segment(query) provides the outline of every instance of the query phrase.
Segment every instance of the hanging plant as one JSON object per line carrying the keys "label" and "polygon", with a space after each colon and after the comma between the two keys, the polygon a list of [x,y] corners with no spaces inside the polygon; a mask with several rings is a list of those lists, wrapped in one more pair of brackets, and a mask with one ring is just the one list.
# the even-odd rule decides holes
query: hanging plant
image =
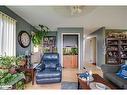
{"label": "hanging plant", "polygon": [[32,41],[35,47],[39,46],[39,44],[40,46],[42,42],[44,37],[46,36],[49,30],[49,28],[48,27],[43,25],[39,25],[39,26],[41,30],[37,32],[34,32],[32,36]]}

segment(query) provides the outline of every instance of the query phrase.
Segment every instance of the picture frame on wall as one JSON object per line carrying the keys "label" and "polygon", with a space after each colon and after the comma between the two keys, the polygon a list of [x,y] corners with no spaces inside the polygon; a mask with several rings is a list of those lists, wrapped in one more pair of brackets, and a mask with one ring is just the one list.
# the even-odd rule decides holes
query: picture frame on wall
{"label": "picture frame on wall", "polygon": [[55,50],[56,46],[56,36],[47,36],[46,38],[45,36],[43,43],[43,47],[45,47],[44,53],[45,52],[56,52],[56,48]]}

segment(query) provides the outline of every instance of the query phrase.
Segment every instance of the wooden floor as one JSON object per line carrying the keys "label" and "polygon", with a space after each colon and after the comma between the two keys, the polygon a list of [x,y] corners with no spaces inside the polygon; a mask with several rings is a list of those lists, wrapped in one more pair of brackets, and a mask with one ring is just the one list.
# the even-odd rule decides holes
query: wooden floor
{"label": "wooden floor", "polygon": [[[76,74],[79,72],[83,72],[85,70],[80,70],[80,71],[77,69],[63,69],[62,72],[62,81],[68,81],[73,82],[77,82],[77,78]],[[29,82],[26,86],[26,89],[32,90],[36,89],[40,90],[38,89],[53,89],[57,90],[61,89],[61,83],[46,84],[38,85],[37,86],[36,81],[34,85],[33,85],[30,83]],[[86,69],[89,70],[90,70],[94,73],[96,73],[100,75],[101,77],[102,75],[101,69],[96,67],[95,65],[89,64],[85,64]]]}

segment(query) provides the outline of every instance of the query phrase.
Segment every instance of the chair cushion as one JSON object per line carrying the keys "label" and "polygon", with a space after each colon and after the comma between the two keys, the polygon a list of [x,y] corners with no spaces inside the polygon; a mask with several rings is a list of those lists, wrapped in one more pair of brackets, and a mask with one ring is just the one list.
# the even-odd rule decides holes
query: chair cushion
{"label": "chair cushion", "polygon": [[45,64],[45,69],[56,69],[57,67],[57,61],[46,61],[42,62]]}
{"label": "chair cushion", "polygon": [[127,65],[122,65],[120,70],[119,70],[117,74],[116,72],[116,75],[122,78],[127,80]]}
{"label": "chair cushion", "polygon": [[60,71],[57,71],[53,69],[46,69],[40,72],[37,72],[36,74],[36,78],[53,78],[60,77],[61,74]]}
{"label": "chair cushion", "polygon": [[57,78],[42,78],[44,79],[40,78],[42,79],[37,79],[36,82],[38,84],[42,84],[55,83],[61,82],[61,78],[59,77],[55,77]]}
{"label": "chair cushion", "polygon": [[59,57],[57,53],[45,53],[43,57],[43,60],[59,60]]}
{"label": "chair cushion", "polygon": [[38,71],[40,71],[45,69],[45,65],[41,63],[39,64],[34,68]]}

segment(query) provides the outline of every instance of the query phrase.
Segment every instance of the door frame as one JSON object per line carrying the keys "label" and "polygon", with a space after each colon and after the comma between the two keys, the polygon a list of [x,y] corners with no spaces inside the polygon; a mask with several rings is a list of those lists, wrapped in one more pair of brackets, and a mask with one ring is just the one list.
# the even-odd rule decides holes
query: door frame
{"label": "door frame", "polygon": [[80,38],[80,33],[61,33],[61,64],[63,68],[63,36],[66,35],[77,35],[78,37],[78,68],[80,71],[80,63],[81,65],[80,60],[80,43],[81,45]]}
{"label": "door frame", "polygon": [[97,54],[98,56],[97,52],[98,54],[97,45],[97,37],[95,36],[91,36],[86,39],[96,38],[96,65],[94,66],[98,67],[97,64],[98,60],[97,59]]}

